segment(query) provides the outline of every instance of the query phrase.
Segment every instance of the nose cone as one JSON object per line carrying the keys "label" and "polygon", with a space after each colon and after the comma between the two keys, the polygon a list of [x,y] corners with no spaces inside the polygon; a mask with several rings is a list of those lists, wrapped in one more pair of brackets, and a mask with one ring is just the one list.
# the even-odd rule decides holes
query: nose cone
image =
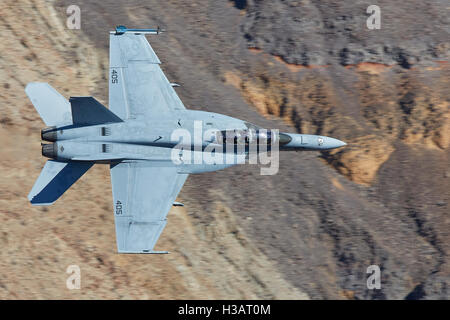
{"label": "nose cone", "polygon": [[314,135],[298,134],[286,134],[282,133],[284,134],[280,134],[280,137],[284,136],[288,136],[290,138],[289,140],[285,139],[287,143],[283,144],[281,142],[281,137],[280,140],[280,147],[285,150],[326,150],[338,148],[346,145],[346,143],[340,140],[334,138],[323,136]]}
{"label": "nose cone", "polygon": [[323,146],[322,144],[323,149],[333,149],[345,146],[346,145],[347,145],[346,143],[340,140],[333,138],[328,137],[324,137],[324,141]]}

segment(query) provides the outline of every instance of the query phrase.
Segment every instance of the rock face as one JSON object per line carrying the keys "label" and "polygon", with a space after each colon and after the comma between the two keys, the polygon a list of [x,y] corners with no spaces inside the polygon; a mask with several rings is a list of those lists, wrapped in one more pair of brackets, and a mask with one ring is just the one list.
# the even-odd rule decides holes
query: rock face
{"label": "rock face", "polygon": [[[40,155],[39,132],[44,125],[25,94],[24,89],[27,83],[33,81],[47,81],[64,96],[94,95],[107,105],[107,80],[108,52],[97,48],[83,32],[65,28],[65,7],[50,1],[21,0],[1,2],[0,25],[5,34],[2,38],[3,53],[0,58],[0,67],[3,71],[0,76],[0,139],[2,146],[0,193],[1,212],[0,243],[3,249],[0,254],[0,299],[199,299],[263,298],[272,299],[307,299],[308,295],[285,280],[273,261],[269,260],[251,241],[228,207],[216,201],[208,224],[202,224],[190,213],[181,208],[176,208],[170,212],[171,225],[166,228],[157,246],[171,250],[171,255],[160,256],[116,255],[110,180],[107,166],[95,166],[66,193],[62,200],[50,207],[32,207],[26,197],[45,161]],[[65,272],[70,265],[79,265],[81,273],[81,290],[70,290],[65,286],[69,275]],[[99,36],[107,40],[108,34],[106,28]],[[82,7],[82,20],[86,8]]]}
{"label": "rock face", "polygon": [[[420,146],[426,150],[431,149],[448,150],[450,115],[449,104],[450,96],[446,89],[450,73],[450,66],[446,63],[438,63],[433,67],[415,67],[407,71],[399,66],[387,67],[378,65],[362,64],[349,68],[338,66],[311,68],[293,67],[262,53],[251,51],[255,54],[254,68],[246,73],[233,73],[233,81],[226,80],[240,90],[248,102],[264,115],[276,115],[292,125],[300,132],[336,136],[346,141],[350,145],[342,150],[324,154],[326,159],[343,174],[356,183],[371,184],[376,177],[376,172],[388,158],[396,143],[401,142],[413,146]],[[277,77],[269,77],[275,73]]]}
{"label": "rock face", "polygon": [[[247,298],[424,299],[449,298],[448,288],[450,276],[448,203],[449,199],[449,40],[445,1],[396,3],[381,1],[381,30],[366,30],[366,4],[361,2],[279,1],[196,1],[192,2],[128,0],[126,4],[111,0],[81,4],[81,30],[69,30],[65,27],[66,9],[73,1],[18,0],[2,2],[0,24],[4,32],[0,82],[0,135],[4,153],[0,162],[2,211],[0,232],[1,256],[0,298]],[[177,92],[188,108],[224,113],[268,128],[334,136],[349,143],[345,149],[327,153],[281,153],[279,174],[263,177],[256,166],[241,166],[214,173],[190,176],[179,197],[186,206],[169,212],[168,223],[157,246],[173,252],[167,256],[116,255],[108,168],[97,165],[52,207],[32,208],[25,198],[45,160],[40,158],[39,131],[43,124],[22,90],[28,81],[47,81],[65,95],[92,95],[104,103],[107,99],[108,33],[118,23],[135,28],[159,25],[169,32],[149,38],[169,79],[182,85]],[[83,288],[77,292],[65,289],[66,269],[71,263],[81,266]],[[381,267],[382,290],[367,290],[367,266],[375,264]]]}
{"label": "rock face", "polygon": [[[450,41],[449,18],[446,12],[447,3],[437,1],[430,5],[415,0],[405,5],[379,2],[382,22],[380,30],[369,30],[365,24],[370,14],[366,14],[367,4],[363,2],[281,1],[249,1],[239,7],[246,10],[246,17],[242,27],[249,48],[262,58],[238,85],[248,100],[262,113],[281,116],[294,123],[299,131],[313,130],[317,134],[340,133],[358,145],[356,151],[351,147],[334,155],[332,163],[339,166],[338,170],[355,182],[367,184],[372,182],[378,169],[387,159],[393,149],[392,144],[398,140],[411,144],[420,143],[432,148],[447,149],[449,136],[449,106],[450,96],[448,92]],[[286,72],[273,76],[283,65]],[[384,149],[385,153],[381,155],[379,151]],[[344,66],[348,71],[341,70]]]}
{"label": "rock face", "polygon": [[323,65],[333,63],[344,65],[352,65],[364,62],[379,63],[389,65],[398,64],[407,69],[417,63],[428,63],[431,59],[448,60],[450,51],[448,5],[447,1],[436,1],[426,2],[415,0],[404,4],[381,0],[376,3],[380,9],[380,29],[370,30],[367,26],[367,21],[373,10],[367,11],[369,4],[364,1],[322,1],[318,0],[292,1],[255,1],[251,0],[245,3],[246,20],[243,26],[244,35],[248,40],[251,47],[263,49],[265,52],[282,57],[286,62],[303,65]]}

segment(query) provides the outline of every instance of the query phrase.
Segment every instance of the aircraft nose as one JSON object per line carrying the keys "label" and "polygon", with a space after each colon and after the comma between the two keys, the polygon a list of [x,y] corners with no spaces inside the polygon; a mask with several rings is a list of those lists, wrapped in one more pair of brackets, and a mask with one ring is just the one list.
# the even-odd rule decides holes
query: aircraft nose
{"label": "aircraft nose", "polygon": [[346,143],[340,140],[333,138],[325,136],[312,135],[304,134],[290,134],[280,133],[280,145],[286,150],[327,150],[342,147],[346,145]]}
{"label": "aircraft nose", "polygon": [[334,138],[326,137],[322,147],[324,148],[322,149],[332,149],[342,147],[347,145],[346,143],[340,140]]}

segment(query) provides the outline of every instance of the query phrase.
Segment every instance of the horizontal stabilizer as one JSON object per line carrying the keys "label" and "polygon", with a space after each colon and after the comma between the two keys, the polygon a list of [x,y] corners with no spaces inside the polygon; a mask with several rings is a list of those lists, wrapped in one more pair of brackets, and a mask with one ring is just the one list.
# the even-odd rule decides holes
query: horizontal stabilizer
{"label": "horizontal stabilizer", "polygon": [[26,86],[25,91],[37,111],[44,122],[48,126],[58,126],[71,125],[72,121],[70,103],[52,87],[46,83],[31,82]]}
{"label": "horizontal stabilizer", "polygon": [[69,99],[71,107],[73,124],[82,126],[95,125],[107,123],[122,122],[120,118],[100,103],[93,97],[72,97]]}
{"label": "horizontal stabilizer", "polygon": [[28,196],[29,201],[34,205],[49,205],[53,203],[91,167],[95,163],[91,162],[71,162],[67,163],[48,160],[40,174]]}

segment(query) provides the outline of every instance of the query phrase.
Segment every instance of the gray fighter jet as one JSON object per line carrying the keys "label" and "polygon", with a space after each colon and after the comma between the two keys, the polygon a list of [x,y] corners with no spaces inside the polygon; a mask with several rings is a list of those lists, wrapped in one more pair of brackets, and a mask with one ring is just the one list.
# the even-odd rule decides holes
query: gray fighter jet
{"label": "gray fighter jet", "polygon": [[[173,88],[178,85],[169,82],[159,66],[160,61],[146,39],[145,34],[159,34],[161,29],[130,29],[120,26],[110,33],[109,104],[109,110],[92,97],[72,97],[68,100],[46,83],[28,83],[25,91],[47,127],[41,131],[41,139],[50,143],[42,144],[42,155],[49,158],[28,196],[32,205],[51,205],[95,163],[109,164],[113,194],[117,247],[119,253],[167,253],[163,251],[154,251],[154,247],[166,223],[166,217],[172,205],[183,205],[175,200],[189,174],[216,171],[242,162],[238,156],[248,157],[250,145],[269,145],[269,149],[257,149],[257,152],[268,151],[276,143],[280,150],[325,150],[345,146],[344,142],[330,137],[267,131],[248,122],[220,114],[186,109]],[[197,161],[198,155],[202,156],[211,145],[217,147],[214,161]],[[191,141],[180,141],[183,131],[195,138]],[[228,154],[237,155],[231,159],[225,159]],[[220,150],[223,145],[233,147]],[[181,135],[173,135],[178,131]]]}

